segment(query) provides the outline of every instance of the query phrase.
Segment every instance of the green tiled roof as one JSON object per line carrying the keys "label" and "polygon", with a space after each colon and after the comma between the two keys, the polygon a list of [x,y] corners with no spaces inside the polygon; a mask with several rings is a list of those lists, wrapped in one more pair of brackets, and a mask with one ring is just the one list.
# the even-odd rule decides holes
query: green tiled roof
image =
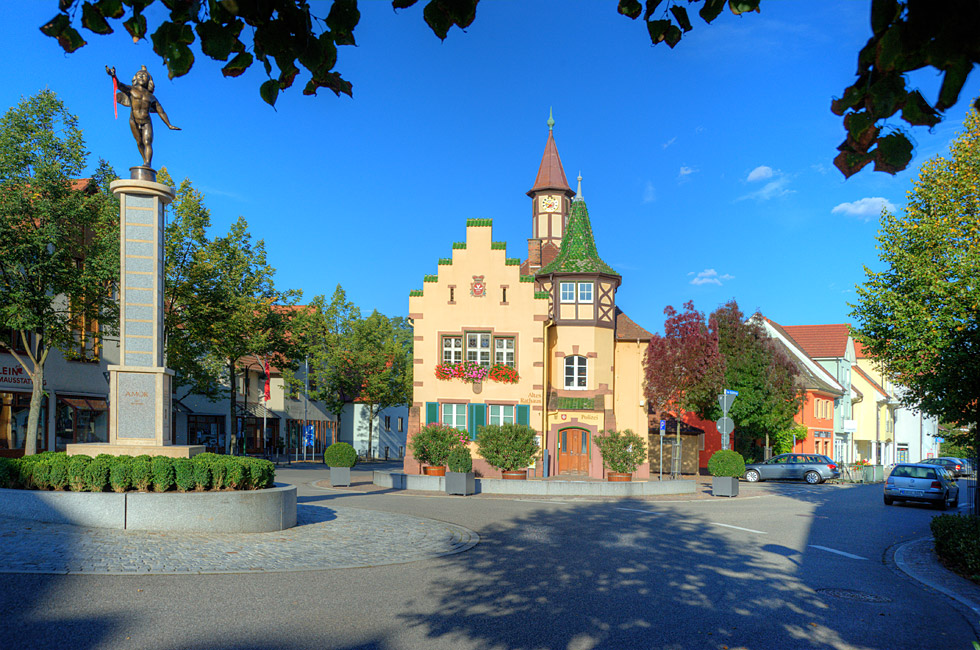
{"label": "green tiled roof", "polygon": [[423,296],[423,291],[421,290],[410,290],[410,297],[414,297]]}
{"label": "green tiled roof", "polygon": [[572,202],[571,212],[565,234],[562,240],[560,251],[554,261],[538,271],[537,275],[545,275],[553,273],[601,273],[619,276],[609,265],[602,261],[598,255],[585,202],[581,200],[576,200]]}
{"label": "green tiled roof", "polygon": [[467,219],[466,227],[492,227],[492,219]]}
{"label": "green tiled roof", "polygon": [[594,398],[581,398],[559,397],[557,400],[557,410],[595,410]]}
{"label": "green tiled roof", "polygon": [[424,283],[431,283],[438,282],[438,275],[434,274],[430,274],[432,275],[425,275],[423,279]]}

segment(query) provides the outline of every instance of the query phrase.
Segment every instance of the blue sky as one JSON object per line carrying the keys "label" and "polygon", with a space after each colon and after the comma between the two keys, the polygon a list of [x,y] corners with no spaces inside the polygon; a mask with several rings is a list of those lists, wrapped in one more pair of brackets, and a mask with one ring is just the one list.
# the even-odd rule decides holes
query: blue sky
{"label": "blue sky", "polygon": [[[917,150],[910,170],[894,176],[866,170],[846,181],[831,165],[844,129],[828,105],[853,79],[858,51],[869,36],[869,2],[762,2],[762,13],[736,17],[726,11],[710,26],[693,15],[694,28],[675,49],[650,46],[643,23],[617,15],[615,1],[481,2],[474,25],[440,42],[422,21],[423,3],[395,14],[389,2],[362,2],[356,47],[341,48],[337,68],[354,86],[354,97],[302,96],[303,76],[270,108],[258,98],[258,85],[266,77],[258,64],[240,79],[222,79],[219,65],[199,53],[191,74],[171,81],[148,41],[134,44],[121,27],[108,38],[82,32],[89,45],[68,56],[37,28],[56,14],[56,0],[12,4],[5,9],[1,106],[7,107],[47,86],[56,92],[79,118],[93,159],[106,158],[121,175],[140,162],[123,110],[114,122],[107,63],[126,81],[144,63],[156,79],[156,94],[180,132],[156,128],[154,163],[204,191],[217,233],[244,215],[255,238],[264,239],[279,287],[303,289],[305,301],[340,284],[363,310],[406,315],[409,295],[465,235],[466,218],[493,218],[495,239],[507,241],[509,257],[525,257],[531,217],[530,189],[546,142],[548,110],[554,108],[556,142],[571,185],[580,171],[599,252],[624,278],[616,301],[632,318],[651,331],[662,331],[663,307],[691,300],[706,313],[734,297],[745,312],[757,310],[785,325],[845,322],[865,265],[878,268],[875,241],[881,199],[900,209],[920,164],[947,149],[980,85],[975,73],[943,125],[910,131]],[[912,79],[933,100],[941,79],[930,69]],[[330,5],[314,3],[315,11],[325,16]]]}

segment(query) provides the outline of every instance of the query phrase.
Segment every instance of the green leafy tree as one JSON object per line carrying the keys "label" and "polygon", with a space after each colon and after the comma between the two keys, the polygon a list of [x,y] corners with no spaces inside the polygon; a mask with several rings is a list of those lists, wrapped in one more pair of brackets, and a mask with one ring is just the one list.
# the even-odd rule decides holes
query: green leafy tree
{"label": "green leafy tree", "polygon": [[[335,70],[340,46],[355,45],[354,30],[361,19],[356,0],[333,0],[325,17],[314,13],[321,5],[299,0],[180,2],[161,0],[170,13],[158,25],[150,26],[145,14],[155,0],[102,0],[96,1],[58,0],[58,12],[40,31],[56,39],[66,52],[73,52],[86,44],[76,25],[101,36],[114,32],[110,21],[120,21],[134,41],[150,35],[154,50],[166,65],[171,78],[187,74],[196,60],[191,46],[198,40],[201,53],[224,63],[222,75],[237,78],[257,60],[262,63],[268,78],[258,89],[263,100],[274,106],[280,91],[289,88],[304,69],[309,76],[302,93],[315,94],[320,87],[352,96],[352,85]],[[933,126],[943,119],[942,112],[955,104],[969,72],[980,59],[980,47],[975,35],[980,19],[980,5],[973,0],[949,0],[943,4],[909,0],[871,0],[870,7],[871,36],[858,55],[856,79],[831,106],[833,112],[842,117],[847,136],[834,163],[848,177],[873,161],[876,170],[892,173],[905,169],[912,157],[912,145],[907,136],[895,128],[885,128],[887,120],[897,114],[911,126]],[[727,8],[735,15],[760,11],[760,0],[645,0],[618,0],[618,13],[640,22],[652,44],[665,43],[673,49],[694,26],[688,8],[695,9],[704,23],[711,23]],[[478,0],[430,0],[424,4],[423,19],[437,37],[444,40],[454,25],[464,30],[475,20]],[[944,75],[938,99],[930,105],[918,90],[908,87],[905,74],[929,66]],[[413,7],[418,0],[391,0],[395,10]]]}
{"label": "green leafy tree", "polygon": [[[176,189],[175,198],[171,204],[165,234],[165,265],[164,316],[167,365],[175,371],[174,392],[184,389],[183,396],[192,393],[216,400],[221,396],[221,380],[225,365],[211,354],[210,338],[202,333],[197,326],[220,306],[208,305],[204,299],[206,295],[198,285],[206,276],[208,268],[203,264],[210,241],[206,233],[211,225],[210,210],[205,206],[203,194],[194,188],[188,179],[184,179]],[[164,167],[158,174],[158,182],[172,186],[173,181]]]}
{"label": "green leafy tree", "polygon": [[24,454],[36,453],[39,416],[43,397],[44,369],[51,349],[60,349],[67,356],[86,343],[75,336],[89,329],[85,324],[97,321],[102,332],[112,332],[118,321],[118,308],[111,293],[118,280],[118,203],[107,187],[115,174],[102,160],[92,178],[75,182],[85,169],[87,150],[77,120],[52,91],[44,90],[9,109],[0,121],[0,329],[11,330],[21,345],[12,345],[9,338],[0,339],[0,349],[13,355],[33,382]]}
{"label": "green leafy tree", "polygon": [[884,211],[877,239],[882,272],[865,268],[867,279],[858,289],[858,301],[851,312],[857,323],[853,333],[889,377],[907,389],[900,395],[903,403],[955,425],[973,424],[975,448],[980,447],[980,258],[980,114],[972,109],[966,117],[964,132],[952,141],[949,157],[938,156],[926,162],[907,197],[908,203],[900,215]]}
{"label": "green leafy tree", "polygon": [[[792,431],[795,427],[794,417],[803,405],[804,391],[798,384],[799,370],[782,347],[773,339],[769,337],[761,324],[761,313],[747,320],[734,299],[711,313],[710,324],[718,339],[719,350],[725,361],[724,387],[739,392],[728,413],[736,425],[734,439],[736,449],[745,457],[754,457],[755,440],[764,438],[767,447],[774,437],[779,441],[779,447],[792,438]],[[722,414],[715,401],[710,416],[714,419]]]}
{"label": "green leafy tree", "polygon": [[[208,243],[199,253],[194,285],[195,317],[188,319],[189,334],[202,346],[213,364],[220,360],[230,400],[231,423],[237,422],[237,373],[241,360],[248,356],[274,358],[279,367],[290,366],[296,357],[296,349],[289,336],[290,323],[294,312],[292,307],[301,294],[296,290],[280,291],[274,285],[275,269],[268,265],[263,241],[252,242],[245,219],[240,217],[231,227],[229,233]],[[233,430],[227,438],[227,451],[232,452]]]}

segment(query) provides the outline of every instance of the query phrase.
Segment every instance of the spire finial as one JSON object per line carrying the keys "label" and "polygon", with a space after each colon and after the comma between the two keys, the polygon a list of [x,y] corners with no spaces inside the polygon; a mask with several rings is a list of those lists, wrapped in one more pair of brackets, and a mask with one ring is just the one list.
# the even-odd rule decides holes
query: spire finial
{"label": "spire finial", "polygon": [[549,126],[549,131],[553,130],[553,125],[554,127],[555,122],[553,118],[553,108],[549,106],[549,118],[547,122],[548,128]]}
{"label": "spire finial", "polygon": [[582,194],[582,176],[580,171],[577,179],[578,183],[576,197],[575,195],[574,200],[580,201],[584,201]]}

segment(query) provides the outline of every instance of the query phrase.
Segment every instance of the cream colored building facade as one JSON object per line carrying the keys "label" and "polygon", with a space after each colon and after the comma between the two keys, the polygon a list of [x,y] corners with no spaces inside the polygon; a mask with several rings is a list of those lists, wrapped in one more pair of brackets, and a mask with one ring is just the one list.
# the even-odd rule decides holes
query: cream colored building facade
{"label": "cream colored building facade", "polygon": [[[537,431],[543,452],[534,465],[532,475],[605,476],[594,436],[607,429],[630,429],[647,439],[649,424],[643,392],[643,359],[651,334],[631,321],[616,305],[616,291],[623,278],[598,256],[585,201],[568,186],[551,130],[533,188],[527,193],[532,203],[531,232],[526,260],[508,257],[505,243],[494,241],[491,219],[468,219],[465,241],[453,243],[449,257],[438,260],[437,273],[423,277],[423,289],[410,292],[409,311],[414,323],[414,396],[409,415],[409,440],[423,425],[439,422],[459,428],[470,440],[476,472],[486,477],[500,475],[479,458],[479,430],[484,424],[527,423]],[[466,372],[466,363],[490,369],[490,375],[477,382],[449,375]],[[407,472],[419,473],[422,467],[408,452],[404,467]],[[648,478],[650,466],[643,464],[633,478]]]}

